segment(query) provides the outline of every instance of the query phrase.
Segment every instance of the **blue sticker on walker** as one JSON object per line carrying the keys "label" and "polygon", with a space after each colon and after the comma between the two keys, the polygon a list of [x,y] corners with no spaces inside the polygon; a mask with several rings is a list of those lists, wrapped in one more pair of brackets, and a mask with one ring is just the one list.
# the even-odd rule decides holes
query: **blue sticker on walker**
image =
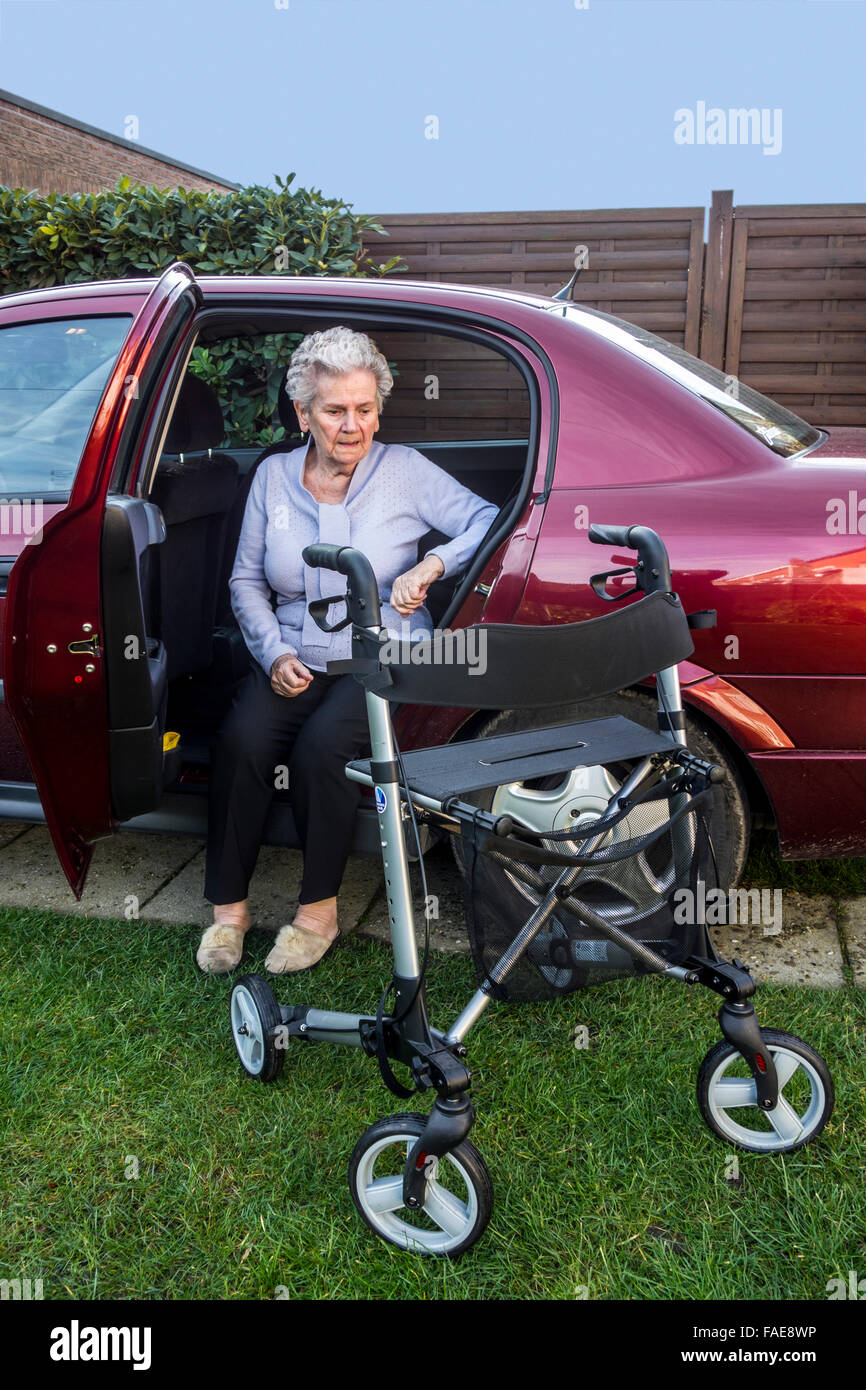
{"label": "blue sticker on walker", "polygon": [[374,790],[375,792],[375,799],[377,812],[381,814],[386,809],[387,803],[386,795],[380,786],[376,786]]}

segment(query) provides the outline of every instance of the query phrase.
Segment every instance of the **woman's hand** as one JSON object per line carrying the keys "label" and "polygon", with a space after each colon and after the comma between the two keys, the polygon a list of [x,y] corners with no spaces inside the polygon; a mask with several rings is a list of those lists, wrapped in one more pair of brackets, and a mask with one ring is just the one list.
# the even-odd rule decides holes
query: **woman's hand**
{"label": "woman's hand", "polygon": [[423,604],[430,584],[443,575],[445,570],[445,565],[437,555],[430,555],[408,571],[396,578],[393,584],[389,603],[399,614],[407,616],[414,612]]}
{"label": "woman's hand", "polygon": [[313,678],[312,674],[297,657],[285,654],[275,659],[271,667],[270,676],[271,686],[275,693],[290,698],[298,695],[307,689]]}

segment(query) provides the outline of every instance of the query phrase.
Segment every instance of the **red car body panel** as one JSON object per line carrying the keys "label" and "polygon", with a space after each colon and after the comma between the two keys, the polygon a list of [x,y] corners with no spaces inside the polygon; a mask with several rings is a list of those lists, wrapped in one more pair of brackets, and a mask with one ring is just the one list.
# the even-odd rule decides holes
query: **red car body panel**
{"label": "red car body panel", "polygon": [[752,754],[752,764],[759,774],[777,814],[782,854],[797,859],[864,855],[864,805],[866,801],[866,752],[854,752],[834,755],[820,752],[797,752],[783,755]]}
{"label": "red car body panel", "polygon": [[[334,300],[334,313],[359,302],[384,317],[405,308],[484,327],[523,353],[539,384],[539,444],[532,496],[511,534],[478,577],[492,587],[488,599],[472,593],[452,626],[473,622],[557,623],[588,618],[606,610],[587,582],[593,573],[631,562],[632,555],[589,544],[590,523],[644,524],[660,532],[670,553],[676,587],[687,611],[715,607],[719,624],[694,632],[695,654],[681,669],[685,702],[724,733],[763,784],[778,824],[783,853],[796,857],[866,852],[866,552],[861,534],[830,535],[827,518],[830,499],[846,497],[866,475],[865,432],[843,429],[805,458],[786,460],[683,385],[536,297],[464,286],[355,279],[197,276],[205,309],[266,304],[290,309]],[[41,651],[65,606],[72,626],[96,601],[96,528],[108,481],[115,418],[106,407],[95,423],[68,506],[45,527],[46,539],[91,508],[91,523],[62,554],[63,580],[74,600],[57,599],[53,613],[27,612],[28,603],[48,602],[33,548],[11,570],[7,602],[27,618],[30,665],[15,659],[8,631],[3,643],[7,695],[19,710],[26,708],[37,662],[46,708],[77,710],[64,669],[50,685]],[[0,323],[53,315],[140,310],[156,284],[153,280],[55,288],[0,301]],[[81,805],[63,832],[73,847],[65,867],[78,887],[89,842],[114,828],[106,822],[107,748],[96,736],[75,752]],[[401,711],[401,737],[406,745],[447,741],[467,719],[466,711]],[[45,759],[71,756],[68,728],[35,734],[40,709],[33,705],[25,742],[42,750],[34,768],[40,791],[49,784]],[[22,753],[0,705],[0,777],[21,781]],[[155,331],[142,320],[138,337],[124,348],[124,364]],[[105,692],[98,677],[89,688],[93,711]],[[175,351],[182,352],[189,334],[178,333]]]}

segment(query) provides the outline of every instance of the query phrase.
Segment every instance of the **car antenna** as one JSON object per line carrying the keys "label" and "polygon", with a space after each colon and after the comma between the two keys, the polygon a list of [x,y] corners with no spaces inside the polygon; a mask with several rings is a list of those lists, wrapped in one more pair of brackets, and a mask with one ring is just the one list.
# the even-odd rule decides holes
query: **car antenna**
{"label": "car antenna", "polygon": [[554,294],[551,298],[561,301],[570,301],[572,298],[572,292],[581,271],[584,267],[585,262],[581,259],[578,259],[574,272],[567,284]]}

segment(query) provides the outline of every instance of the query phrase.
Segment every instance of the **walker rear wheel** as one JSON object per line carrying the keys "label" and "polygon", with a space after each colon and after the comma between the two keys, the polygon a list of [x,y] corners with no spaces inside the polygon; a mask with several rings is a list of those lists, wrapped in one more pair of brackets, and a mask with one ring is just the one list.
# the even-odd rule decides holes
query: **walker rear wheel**
{"label": "walker rear wheel", "polygon": [[361,1217],[374,1233],[390,1244],[421,1254],[457,1257],[471,1247],[481,1236],[492,1214],[493,1196],[491,1176],[478,1150],[467,1139],[432,1166],[424,1207],[416,1212],[403,1205],[402,1174],[408,1154],[425,1127],[426,1117],[414,1114],[397,1114],[375,1123],[363,1133],[352,1154],[348,1174],[350,1190]]}
{"label": "walker rear wheel", "polygon": [[798,1037],[776,1030],[762,1028],[761,1033],[775,1062],[779,1084],[779,1101],[773,1112],[758,1109],[755,1083],[748,1066],[741,1054],[727,1041],[721,1041],[707,1054],[700,1068],[697,1086],[698,1101],[705,1123],[724,1139],[749,1151],[776,1153],[789,1152],[811,1142],[823,1129],[833,1110],[834,1092],[831,1076],[824,1060],[814,1049]]}
{"label": "walker rear wheel", "polygon": [[241,1065],[248,1076],[267,1083],[277,1078],[282,1069],[285,1058],[284,1040],[278,1031],[282,1024],[282,1016],[275,997],[267,981],[257,975],[246,975],[235,984],[231,992],[230,1007],[232,1035]]}

